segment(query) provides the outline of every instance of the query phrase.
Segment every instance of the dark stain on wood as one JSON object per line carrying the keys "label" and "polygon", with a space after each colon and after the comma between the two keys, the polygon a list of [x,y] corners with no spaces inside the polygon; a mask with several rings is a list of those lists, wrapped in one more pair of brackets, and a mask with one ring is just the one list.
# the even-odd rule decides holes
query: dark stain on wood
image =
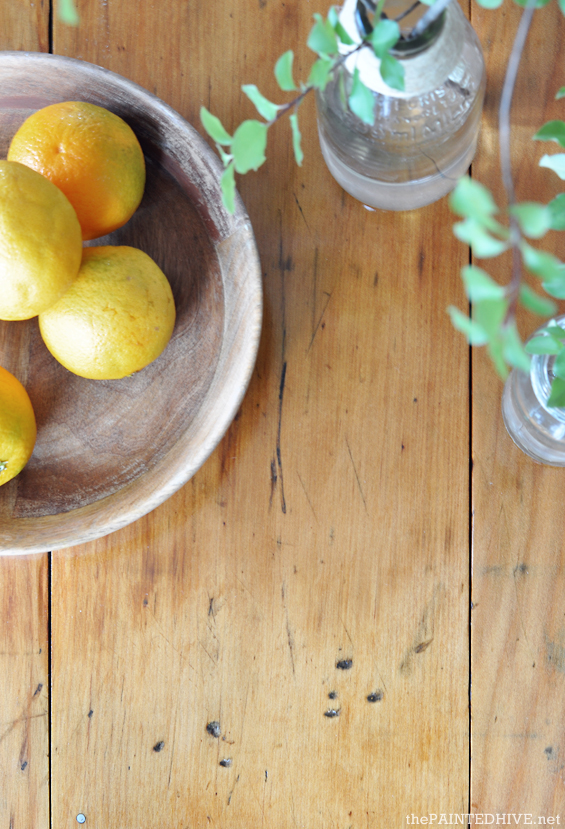
{"label": "dark stain on wood", "polygon": [[211,721],[206,725],[206,729],[207,733],[216,738],[219,738],[221,733],[221,727],[219,721]]}
{"label": "dark stain on wood", "polygon": [[153,747],[153,751],[157,753],[158,753],[163,749],[165,745],[165,741],[158,741]]}
{"label": "dark stain on wood", "polygon": [[328,693],[328,698],[333,700],[334,699],[338,698],[336,697],[338,696],[336,691],[332,691]]}
{"label": "dark stain on wood", "polygon": [[383,690],[379,690],[370,694],[366,698],[368,702],[373,703],[378,702],[382,700],[384,695],[382,691]]}
{"label": "dark stain on wood", "polygon": [[219,765],[226,768],[231,766],[232,764],[232,759],[230,758],[225,758],[221,760],[220,759]]}
{"label": "dark stain on wood", "polygon": [[432,638],[419,644],[414,648],[414,652],[418,654],[421,653],[427,649],[433,641],[433,636]]}
{"label": "dark stain on wood", "polygon": [[329,709],[324,712],[324,716],[328,718],[334,718],[339,716],[340,714],[340,710],[342,709]]}
{"label": "dark stain on wood", "polygon": [[340,670],[347,670],[351,669],[353,664],[353,660],[351,659],[343,659],[345,660],[341,660],[336,663],[336,668]]}

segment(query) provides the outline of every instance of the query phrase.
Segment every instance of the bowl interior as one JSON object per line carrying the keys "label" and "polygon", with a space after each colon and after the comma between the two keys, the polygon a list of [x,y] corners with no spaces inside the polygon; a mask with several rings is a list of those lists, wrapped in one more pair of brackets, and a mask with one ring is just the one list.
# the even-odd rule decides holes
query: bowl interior
{"label": "bowl interior", "polygon": [[[33,537],[33,520],[48,516],[61,516],[103,502],[95,534],[104,534],[103,501],[113,504],[112,495],[129,488],[179,447],[186,459],[186,480],[194,470],[193,455],[203,454],[197,423],[205,423],[208,454],[227,428],[226,412],[216,428],[205,417],[211,396],[218,397],[217,369],[226,341],[226,290],[231,293],[230,274],[218,251],[229,234],[214,218],[215,203],[210,210],[209,170],[202,170],[202,160],[210,152],[190,126],[142,90],[97,67],[66,59],[56,59],[38,72],[24,64],[5,79],[0,60],[0,157],[5,158],[12,135],[27,116],[40,107],[61,100],[87,100],[116,112],[130,124],[144,149],[148,178],[143,201],[131,220],[119,230],[88,245],[125,244],[140,248],[152,257],[168,277],[174,294],[177,316],[173,336],[165,351],[156,361],[132,377],[109,381],[86,380],[71,374],[53,359],[41,340],[37,319],[20,322],[0,322],[0,364],[24,381],[37,415],[38,437],[32,459],[16,479],[0,488],[0,537],[22,519]],[[249,373],[248,364],[234,380],[238,387],[231,403],[238,403]],[[131,520],[145,509],[138,504]],[[174,489],[184,481],[182,471]]]}

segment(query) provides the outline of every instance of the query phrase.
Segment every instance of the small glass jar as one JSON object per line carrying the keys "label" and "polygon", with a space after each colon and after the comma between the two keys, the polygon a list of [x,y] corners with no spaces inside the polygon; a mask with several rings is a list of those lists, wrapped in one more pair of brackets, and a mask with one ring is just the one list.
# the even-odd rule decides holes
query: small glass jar
{"label": "small glass jar", "polygon": [[[554,377],[552,367],[555,359],[554,355],[534,355],[531,360],[530,374],[513,369],[506,381],[502,399],[502,413],[505,426],[514,443],[525,453],[539,463],[555,466],[565,466],[565,408],[549,407],[547,403]],[[565,315],[548,323],[565,329]],[[543,335],[543,325],[533,336]]]}
{"label": "small glass jar", "polygon": [[[484,58],[478,39],[456,0],[452,0],[440,18],[418,37],[398,43],[393,52],[405,69],[405,89],[402,93],[385,85],[380,74],[380,61],[369,46],[345,59],[323,91],[317,90],[318,131],[322,152],[331,174],[348,193],[368,206],[389,210],[410,210],[434,202],[448,193],[467,170],[475,153],[486,83]],[[345,102],[350,92],[356,67],[362,81],[372,92],[374,99],[374,123],[370,127],[353,114]],[[363,0],[347,0],[340,13],[340,22],[354,42],[353,46],[340,46],[345,55],[361,42],[365,32],[360,30],[366,17]],[[390,18],[397,16],[403,0],[388,0],[385,10]]]}

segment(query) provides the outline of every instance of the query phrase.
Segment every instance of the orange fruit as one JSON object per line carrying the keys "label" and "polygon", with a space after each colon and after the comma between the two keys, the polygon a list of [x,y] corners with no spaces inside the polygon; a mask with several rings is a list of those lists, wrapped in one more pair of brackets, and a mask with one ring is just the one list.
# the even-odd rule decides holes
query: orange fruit
{"label": "orange fruit", "polygon": [[23,468],[31,456],[36,438],[36,423],[33,408],[29,397],[25,389],[18,379],[4,368],[0,366],[0,486],[16,476]]}
{"label": "orange fruit", "polygon": [[8,153],[8,160],[17,161],[34,169],[49,179],[63,191],[75,209],[82,229],[83,239],[92,240],[109,233],[125,224],[136,210],[141,200],[145,184],[145,162],[141,147],[133,131],[123,119],[104,108],[81,101],[54,104],[38,110],[25,121],[13,137]]}
{"label": "orange fruit", "polygon": [[62,192],[43,176],[31,169],[16,162],[0,161],[0,320],[23,320],[35,316],[55,302],[76,278],[82,257],[82,240],[80,226],[73,208]]}
{"label": "orange fruit", "polygon": [[80,376],[92,379],[118,379],[137,372],[158,357],[166,346],[172,334],[175,320],[174,300],[168,280],[156,263],[145,253],[133,247],[121,246],[85,247],[78,277],[61,299],[39,316],[40,332],[49,351],[67,369]]}

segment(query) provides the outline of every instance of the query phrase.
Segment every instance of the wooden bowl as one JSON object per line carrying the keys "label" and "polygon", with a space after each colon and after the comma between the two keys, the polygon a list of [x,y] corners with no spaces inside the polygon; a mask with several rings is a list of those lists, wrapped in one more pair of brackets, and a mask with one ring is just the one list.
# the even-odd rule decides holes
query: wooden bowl
{"label": "wooden bowl", "polygon": [[36,318],[25,322],[0,322],[0,364],[17,376],[26,386],[36,413],[39,436],[29,465],[14,479],[0,488],[0,554],[35,553],[86,542],[127,525],[162,503],[194,474],[217,445],[237,412],[253,370],[259,341],[262,310],[261,272],[250,222],[240,200],[232,217],[222,206],[219,184],[222,166],[200,135],[170,107],[134,83],[92,64],[44,53],[0,53],[0,158],[5,158],[12,135],[27,116],[40,107],[64,100],[84,100],[110,109],[131,125],[143,148],[147,165],[147,187],[141,206],[125,227],[91,244],[125,244],[140,248],[153,257],[170,280],[177,308],[176,326],[168,347],[154,363],[128,379],[108,381],[87,380],[71,374],[52,358],[41,339]]}

